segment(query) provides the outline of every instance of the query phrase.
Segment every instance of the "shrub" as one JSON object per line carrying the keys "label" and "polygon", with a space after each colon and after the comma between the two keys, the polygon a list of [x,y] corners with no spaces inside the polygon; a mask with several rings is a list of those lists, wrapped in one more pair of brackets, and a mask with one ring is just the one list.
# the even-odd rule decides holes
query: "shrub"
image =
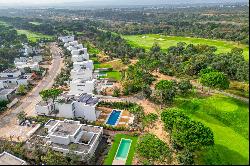
{"label": "shrub", "polygon": [[183,111],[177,108],[169,108],[171,109],[167,109],[161,113],[161,118],[164,123],[165,128],[171,131],[173,128],[173,126],[177,118],[186,119],[188,119],[188,117],[182,112]]}
{"label": "shrub", "polygon": [[200,122],[193,121],[189,119],[185,119],[185,120],[178,118],[177,119],[174,124],[172,132],[172,139],[174,144],[177,148],[178,149],[187,149],[191,151],[194,151],[202,149],[200,148],[202,147],[209,146],[214,144],[214,138],[213,133],[210,128],[205,126]]}
{"label": "shrub", "polygon": [[204,74],[200,76],[200,81],[202,85],[213,88],[226,89],[228,89],[230,84],[230,83],[227,76],[224,73],[220,72],[210,72],[205,74]]}
{"label": "shrub", "polygon": [[143,124],[144,126],[151,125],[155,122],[157,121],[158,117],[158,115],[153,113],[151,113],[149,114],[145,116],[144,116],[143,120]]}
{"label": "shrub", "polygon": [[184,165],[193,165],[194,163],[194,157],[193,153],[188,150],[185,150],[181,152],[177,155],[177,157],[179,164]]}
{"label": "shrub", "polygon": [[167,144],[162,141],[154,135],[150,134],[146,134],[140,138],[138,143],[137,146],[137,150],[139,155],[144,158],[150,161],[166,161],[166,159],[170,159],[171,152]]}
{"label": "shrub", "polygon": [[181,94],[186,95],[193,87],[190,81],[188,80],[183,80],[179,82],[178,85],[178,89],[180,90]]}

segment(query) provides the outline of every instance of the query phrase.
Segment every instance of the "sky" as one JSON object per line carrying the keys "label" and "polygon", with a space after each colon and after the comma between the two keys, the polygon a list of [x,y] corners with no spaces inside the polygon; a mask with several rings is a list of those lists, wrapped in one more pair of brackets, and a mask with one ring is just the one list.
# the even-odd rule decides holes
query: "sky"
{"label": "sky", "polygon": [[106,5],[110,4],[127,5],[133,5],[131,4],[138,5],[158,4],[171,4],[190,3],[212,3],[221,2],[225,3],[230,2],[246,2],[249,0],[0,0],[0,4],[4,5],[8,4],[17,5],[26,5],[26,4],[30,5],[34,4],[38,5],[51,4],[60,4],[77,2],[84,3],[89,5],[93,4],[94,5]]}

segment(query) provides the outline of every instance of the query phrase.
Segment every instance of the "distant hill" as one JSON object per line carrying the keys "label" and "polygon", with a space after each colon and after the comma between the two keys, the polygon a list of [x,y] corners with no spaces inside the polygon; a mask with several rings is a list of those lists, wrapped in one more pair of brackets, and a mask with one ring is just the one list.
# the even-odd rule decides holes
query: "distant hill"
{"label": "distant hill", "polygon": [[249,1],[247,0],[58,0],[52,1],[48,0],[40,1],[25,0],[21,0],[22,3],[14,3],[18,0],[0,1],[0,9],[4,4],[4,6],[19,7],[24,6],[49,7],[77,7],[96,7],[105,6],[103,7],[112,6],[123,6],[154,5],[170,5],[193,4],[197,4],[222,3],[235,3],[242,2],[249,3]]}

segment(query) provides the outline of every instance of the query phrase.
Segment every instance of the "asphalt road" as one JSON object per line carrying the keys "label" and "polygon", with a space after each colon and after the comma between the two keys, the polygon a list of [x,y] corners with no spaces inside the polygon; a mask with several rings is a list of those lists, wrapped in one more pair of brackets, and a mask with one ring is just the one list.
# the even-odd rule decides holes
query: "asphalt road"
{"label": "asphalt road", "polygon": [[61,50],[54,44],[56,43],[52,43],[50,46],[53,57],[52,64],[51,64],[47,74],[29,94],[19,102],[21,103],[18,107],[11,109],[10,109],[0,116],[1,119],[0,124],[0,136],[1,138],[1,133],[4,132],[8,131],[14,125],[17,125],[17,114],[22,111],[26,112],[28,116],[35,116],[35,105],[41,101],[42,100],[40,96],[39,97],[39,92],[43,90],[43,89],[47,89],[51,88],[57,75],[58,74],[59,74],[63,66],[63,59],[60,54]]}

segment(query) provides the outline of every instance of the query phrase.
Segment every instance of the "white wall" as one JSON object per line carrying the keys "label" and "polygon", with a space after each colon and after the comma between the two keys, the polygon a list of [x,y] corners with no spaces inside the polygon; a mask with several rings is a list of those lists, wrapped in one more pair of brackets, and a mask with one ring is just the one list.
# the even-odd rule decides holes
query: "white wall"
{"label": "white wall", "polygon": [[39,115],[46,115],[46,116],[50,115],[53,109],[53,106],[51,105],[44,106],[38,105],[36,105],[35,108],[36,113]]}
{"label": "white wall", "polygon": [[92,81],[87,81],[83,83],[80,83],[76,81],[71,81],[70,84],[70,90],[72,94],[77,95],[75,94],[89,93],[93,93],[93,92],[95,88],[95,82],[94,80]]}
{"label": "white wall", "polygon": [[10,77],[8,76],[15,77],[19,77],[21,75],[21,71],[19,70],[16,71],[12,73],[2,73],[4,72],[0,73],[0,77]]}
{"label": "white wall", "polygon": [[75,115],[76,117],[80,117],[85,119],[89,121],[96,121],[97,119],[96,111],[94,106],[85,105],[85,104],[81,102],[77,102],[76,105],[76,110]]}
{"label": "white wall", "polygon": [[78,70],[82,68],[87,68],[91,70],[94,70],[94,65],[92,60],[88,60],[90,61],[76,62],[73,63],[73,68]]}
{"label": "white wall", "polygon": [[93,71],[91,70],[85,69],[87,70],[71,70],[71,76],[72,80],[78,80],[76,79],[87,80],[92,80],[93,78]]}
{"label": "white wall", "polygon": [[69,118],[74,118],[74,111],[76,110],[73,110],[73,103],[70,104],[58,103],[56,104],[59,111],[58,115],[56,116],[60,117]]}

